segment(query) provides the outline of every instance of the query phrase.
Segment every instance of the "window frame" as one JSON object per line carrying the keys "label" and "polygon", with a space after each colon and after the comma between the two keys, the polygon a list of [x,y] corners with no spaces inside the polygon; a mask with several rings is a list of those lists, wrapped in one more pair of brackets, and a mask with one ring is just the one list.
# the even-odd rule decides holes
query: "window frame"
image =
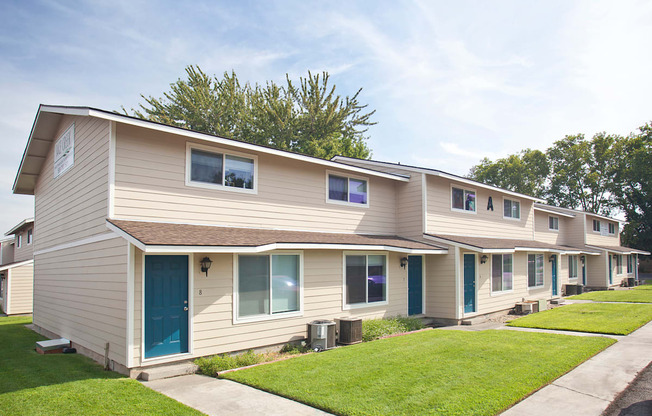
{"label": "window frame", "polygon": [[[505,197],[503,195],[503,218],[508,220],[517,221],[521,221],[522,216],[521,215],[521,201],[516,199]],[[518,218],[517,218],[510,216],[506,216],[505,205],[506,200],[511,202],[512,206],[512,210],[513,208],[513,204],[514,202],[518,203]],[[511,215],[511,210],[510,213]]]}
{"label": "window frame", "polygon": [[[528,290],[536,289],[540,289],[545,287],[545,267],[546,263],[544,254],[540,253],[527,253],[526,259],[527,281],[528,286]],[[534,278],[535,282],[535,286],[530,286],[529,263],[529,256],[531,255],[535,256],[535,276]],[[538,256],[541,256],[543,265],[542,267],[541,280],[541,284],[539,285],[536,284],[537,277],[536,262]]]}
{"label": "window frame", "polygon": [[[557,216],[549,215],[548,218],[548,230],[554,232],[559,232],[559,217]],[[557,228],[551,228],[550,225],[551,220],[555,220],[556,220]],[[554,221],[553,222],[554,225]]]}
{"label": "window frame", "polygon": [[[342,253],[342,310],[360,309],[388,305],[390,277],[389,268],[390,270],[390,257],[386,251],[377,252],[371,251],[346,251]],[[347,294],[346,285],[346,256],[366,256],[366,275],[368,280],[368,256],[385,256],[385,275],[385,300],[377,302],[368,302],[368,281],[365,286],[366,294],[366,299],[365,303],[347,304],[346,301]]]}
{"label": "window frame", "polygon": [[[330,170],[326,170],[325,181],[325,199],[326,203],[346,206],[355,207],[361,207],[368,208],[370,203],[370,182],[368,177],[353,175]],[[347,201],[336,200],[330,199],[330,185],[329,178],[331,175],[347,179]],[[366,195],[366,202],[365,204],[350,202],[350,183],[351,179],[361,181],[365,181],[367,186]]]}
{"label": "window frame", "polygon": [[629,274],[633,274],[634,270],[633,263],[634,256],[632,254],[628,254],[630,255],[627,255],[627,261],[626,265],[627,265],[626,272],[629,276]]}
{"label": "window frame", "polygon": [[[297,317],[302,317],[304,314],[304,260],[303,251],[276,250],[258,253],[233,253],[233,295],[232,299],[233,313],[233,324],[239,324],[257,322],[281,319]],[[262,314],[250,316],[239,317],[239,256],[267,256],[269,259],[270,273],[269,277],[270,289],[270,310],[269,314]],[[272,256],[274,255],[297,255],[299,258],[299,287],[298,310],[294,311],[272,314]]]}
{"label": "window frame", "polygon": [[[250,194],[258,194],[258,156],[251,154],[228,150],[218,147],[204,145],[192,142],[186,142],[185,185],[187,186],[201,188],[205,189],[220,190]],[[192,160],[192,149],[222,155],[222,184],[217,184],[191,180]],[[229,186],[225,185],[226,159],[226,155],[231,156],[245,158],[253,160],[253,189],[249,189]]]}
{"label": "window frame", "polygon": [[[596,233],[600,234],[601,232],[601,221],[598,219],[593,219],[592,225],[592,229],[594,233]],[[596,229],[596,224],[598,225],[597,230]]]}
{"label": "window frame", "polygon": [[[471,188],[467,188],[463,186],[457,186],[451,182],[450,187],[450,205],[451,211],[469,214],[477,215],[478,205],[478,195],[476,189]],[[453,188],[461,189],[464,194],[464,201],[466,201],[467,192],[474,194],[475,198],[475,203],[473,211],[464,209],[461,209],[453,207]]]}
{"label": "window frame", "polygon": [[[580,274],[580,267],[579,269],[580,260],[578,255],[570,255],[568,256],[569,260],[568,277],[569,281],[572,280],[577,280]],[[573,278],[571,275],[571,264],[570,264],[574,259],[575,272],[575,276]]]}
{"label": "window frame", "polygon": [[[514,292],[514,253],[490,253],[491,258],[490,269],[490,281],[491,295],[499,295],[506,294]],[[494,256],[501,256],[501,286],[504,289],[498,290],[493,290],[493,260]],[[504,287],[505,276],[504,263],[504,256],[511,256],[512,258],[511,284],[511,289],[505,290]]]}
{"label": "window frame", "polygon": [[29,245],[32,244],[33,240],[33,229],[31,228],[29,229],[28,229],[26,234],[27,236],[27,243],[25,244]]}
{"label": "window frame", "polygon": [[[611,235],[615,235],[616,233],[616,225],[614,223],[610,222],[608,224],[608,234]],[[613,228],[613,233],[612,231]]]}
{"label": "window frame", "polygon": [[22,244],[22,233],[20,232],[16,234],[16,248],[21,248]]}
{"label": "window frame", "polygon": [[617,254],[616,257],[616,275],[622,275],[623,273],[623,258],[622,254]]}

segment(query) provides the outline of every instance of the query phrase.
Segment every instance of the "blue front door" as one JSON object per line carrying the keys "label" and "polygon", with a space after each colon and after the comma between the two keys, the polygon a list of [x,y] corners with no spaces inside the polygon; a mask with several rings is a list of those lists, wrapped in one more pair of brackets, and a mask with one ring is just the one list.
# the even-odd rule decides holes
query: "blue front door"
{"label": "blue front door", "polygon": [[475,254],[464,254],[464,312],[467,313],[476,312],[475,295]]}
{"label": "blue front door", "polygon": [[422,256],[408,256],[408,315],[423,314],[423,273]]}
{"label": "blue front door", "polygon": [[188,256],[176,255],[146,255],[145,260],[145,358],[188,352]]}
{"label": "blue front door", "polygon": [[553,296],[557,296],[558,292],[557,285],[557,256],[553,254],[552,259],[552,294]]}
{"label": "blue front door", "polygon": [[611,285],[613,281],[612,270],[612,256],[610,255],[608,255],[608,259],[609,277],[609,284]]}

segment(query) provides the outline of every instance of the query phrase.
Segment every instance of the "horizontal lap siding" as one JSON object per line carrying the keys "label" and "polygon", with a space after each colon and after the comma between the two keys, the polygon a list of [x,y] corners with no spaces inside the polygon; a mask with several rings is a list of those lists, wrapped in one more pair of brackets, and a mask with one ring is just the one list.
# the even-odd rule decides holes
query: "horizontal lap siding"
{"label": "horizontal lap siding", "polygon": [[456,291],[455,284],[455,249],[450,246],[448,254],[442,255],[430,255],[426,256],[426,315],[429,317],[438,318],[455,319],[455,295]]}
{"label": "horizontal lap siding", "polygon": [[[258,194],[249,194],[230,190],[206,189],[185,185],[186,139],[180,136],[155,132],[130,126],[118,125],[115,200],[115,214],[117,218],[244,226],[368,233],[396,233],[396,209],[395,180],[367,176],[370,207],[336,205],[326,202],[326,167],[266,154],[258,154]],[[226,146],[216,146],[215,151],[239,151]]]}
{"label": "horizontal lap siding", "polygon": [[108,178],[109,122],[91,117],[78,117],[64,116],[54,138],[55,142],[73,122],[75,123],[74,166],[57,178],[53,179],[54,143],[51,147],[36,184],[35,197],[35,221],[34,242],[36,251],[72,241],[82,239],[100,233],[106,232],[105,220],[107,212]]}
{"label": "horizontal lap siding", "polygon": [[[552,296],[551,274],[552,270],[549,260],[550,253],[543,253],[544,259],[544,285],[539,288],[528,288],[527,259],[527,253],[515,253],[513,259],[513,268],[514,272],[513,281],[513,291],[504,293],[491,293],[491,256],[487,255],[489,258],[485,264],[480,264],[479,257],[476,266],[478,269],[476,288],[478,295],[477,314],[484,314],[509,309],[515,307],[515,304],[525,298],[525,300],[550,299]],[[464,252],[462,252],[460,263],[461,270],[463,270],[463,256]],[[470,313],[466,316],[476,315]],[[461,278],[463,283],[463,271]],[[530,254],[538,254],[534,252]]]}
{"label": "horizontal lap siding", "polygon": [[555,215],[539,211],[534,211],[535,240],[551,244],[562,245],[568,244],[568,220],[573,220],[566,217],[557,216],[559,227],[558,231],[549,230],[549,217]]}
{"label": "horizontal lap siding", "polygon": [[106,341],[110,343],[110,358],[125,366],[126,332],[127,244],[121,237],[104,241],[37,255],[35,261],[35,272],[34,319],[35,324],[81,345],[103,356]]}
{"label": "horizontal lap siding", "polygon": [[[250,323],[233,324],[233,254],[209,254],[197,253],[194,257],[196,263],[207,254],[213,262],[207,277],[199,270],[199,266],[194,267],[193,324],[194,356],[202,356],[279,344],[304,339],[307,335],[307,323],[316,319],[334,319],[344,317],[372,318],[407,314],[407,270],[400,267],[400,259],[403,255],[392,253],[388,254],[389,272],[388,305],[360,309],[342,310],[343,260],[342,251],[305,250],[304,255],[304,313],[302,317],[286,318]],[[135,289],[134,364],[139,366],[142,335],[141,315],[142,311],[142,252],[137,250],[135,266]]]}
{"label": "horizontal lap siding", "polygon": [[27,244],[27,230],[23,230],[21,233],[21,246],[19,247],[14,246],[14,253],[13,262],[19,262],[33,259],[33,249],[34,243]]}
{"label": "horizontal lap siding", "polygon": [[[617,221],[609,221],[587,214],[586,217],[586,244],[601,246],[620,246],[619,225]],[[610,223],[615,224],[615,234],[611,235],[602,236],[601,233],[593,231],[593,220],[597,220],[601,222],[601,229],[608,229],[608,224]]]}
{"label": "horizontal lap siding", "polygon": [[15,252],[13,241],[9,241],[5,242],[1,242],[1,263],[2,265],[15,262],[14,261],[14,250]]}
{"label": "horizontal lap siding", "polygon": [[9,308],[11,314],[27,314],[32,313],[33,285],[33,264],[26,265],[13,268],[9,270],[11,282],[10,285],[11,292],[9,296],[10,303]]}
{"label": "horizontal lap siding", "polygon": [[[510,198],[520,202],[521,208],[521,220],[503,219],[503,198],[504,194],[499,191],[492,191],[478,187],[456,183],[447,179],[429,176],[427,180],[427,192],[428,232],[435,234],[445,234],[488,237],[493,238],[533,239],[533,224],[534,218],[532,201],[526,199]],[[451,210],[451,183],[457,187],[476,191],[476,214]],[[494,211],[487,210],[489,195],[493,200]]]}

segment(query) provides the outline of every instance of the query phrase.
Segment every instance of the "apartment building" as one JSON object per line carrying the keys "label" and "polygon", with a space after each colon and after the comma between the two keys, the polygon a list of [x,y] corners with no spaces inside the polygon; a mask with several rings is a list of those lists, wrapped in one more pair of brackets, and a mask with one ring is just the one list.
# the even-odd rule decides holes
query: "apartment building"
{"label": "apartment building", "polygon": [[32,313],[33,297],[33,217],[22,221],[5,234],[6,238],[0,242],[0,308],[4,314],[10,315],[27,314]]}

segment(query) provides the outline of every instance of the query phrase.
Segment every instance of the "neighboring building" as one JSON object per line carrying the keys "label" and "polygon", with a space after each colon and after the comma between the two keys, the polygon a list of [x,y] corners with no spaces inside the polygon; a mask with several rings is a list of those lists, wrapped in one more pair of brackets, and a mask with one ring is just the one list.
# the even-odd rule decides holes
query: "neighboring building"
{"label": "neighboring building", "polygon": [[0,242],[0,257],[2,261],[0,265],[0,308],[6,315],[28,314],[32,313],[33,297],[33,242],[34,220],[30,218],[22,221],[4,235],[11,237],[5,239]]}
{"label": "neighboring building", "polygon": [[[434,170],[339,157],[329,161],[194,132],[87,107],[40,106],[14,186],[14,193],[35,195],[35,264],[34,325],[44,334],[69,338],[81,351],[99,360],[106,354],[114,369],[136,376],[144,367],[207,355],[280,344],[305,338],[307,321],[354,316],[366,318],[399,315],[425,316],[452,322],[513,307],[521,299],[548,299],[560,295],[567,256],[600,256],[605,249],[593,248],[576,238],[539,240],[535,225],[541,200]],[[560,215],[563,222],[577,214]]]}

